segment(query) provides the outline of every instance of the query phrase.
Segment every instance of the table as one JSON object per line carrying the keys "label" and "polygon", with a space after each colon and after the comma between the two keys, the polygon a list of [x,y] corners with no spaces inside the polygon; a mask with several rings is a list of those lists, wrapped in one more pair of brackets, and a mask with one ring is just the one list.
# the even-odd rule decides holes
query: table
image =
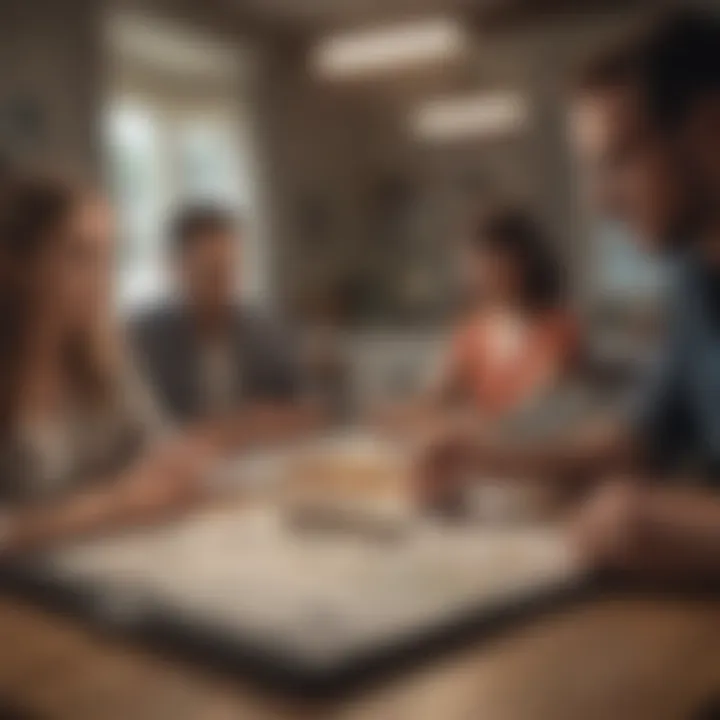
{"label": "table", "polygon": [[103,637],[77,622],[9,597],[0,597],[0,696],[32,717],[77,720],[367,720],[683,720],[720,697],[720,601],[619,594],[593,598],[553,615],[538,617],[495,639],[448,655],[354,698],[318,705],[269,696],[240,678],[219,677],[202,668],[157,656],[117,638]]}

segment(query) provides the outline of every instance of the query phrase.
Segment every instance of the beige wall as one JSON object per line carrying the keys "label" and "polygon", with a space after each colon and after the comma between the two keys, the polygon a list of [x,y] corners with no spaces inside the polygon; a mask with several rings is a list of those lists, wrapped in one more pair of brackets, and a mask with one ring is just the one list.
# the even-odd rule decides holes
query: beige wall
{"label": "beige wall", "polygon": [[0,7],[0,124],[13,121],[7,119],[21,107],[27,107],[37,121],[37,132],[22,139],[7,127],[0,137],[0,146],[23,160],[41,164],[63,166],[71,163],[79,172],[92,174],[98,169],[99,153],[96,131],[96,115],[102,91],[103,57],[99,33],[102,2],[93,0],[75,0],[28,2],[24,0],[3,0]]}
{"label": "beige wall", "polygon": [[[566,80],[580,58],[606,39],[624,32],[636,19],[620,15],[600,22],[595,18],[556,23],[505,37],[480,38],[473,67],[462,84],[452,83],[457,91],[489,86],[517,87],[528,95],[533,111],[533,123],[528,133],[514,141],[487,146],[477,145],[446,152],[416,146],[407,138],[392,90],[374,94],[371,86],[359,93],[312,80],[307,74],[302,46],[253,28],[252,37],[259,49],[260,66],[255,88],[261,212],[274,286],[279,295],[293,296],[295,283],[319,280],[339,267],[361,260],[371,227],[365,202],[380,174],[418,177],[426,203],[448,216],[461,215],[468,198],[453,198],[458,175],[476,166],[496,181],[499,194],[524,197],[550,225],[579,278],[587,259],[582,218],[578,211],[576,184],[564,126]],[[16,149],[22,157],[45,164],[66,165],[88,172],[98,171],[101,161],[97,132],[106,78],[102,36],[104,0],[3,0],[0,4],[0,111],[18,102],[35,104],[42,123],[36,140]],[[310,258],[298,241],[299,222],[306,199],[323,198],[332,228],[333,246]],[[191,4],[153,0],[157,12],[177,13],[187,21],[212,30],[212,13],[188,10]],[[214,24],[224,38],[247,39],[247,33],[220,17]],[[121,4],[147,5],[136,0],[126,0]],[[450,221],[444,231],[453,232]]]}
{"label": "beige wall", "polygon": [[[458,177],[474,170],[489,178],[496,195],[524,200],[552,231],[581,289],[589,258],[586,220],[581,210],[574,163],[567,136],[568,87],[579,63],[596,49],[630,31],[642,18],[633,13],[548,22],[543,26],[499,36],[479,38],[472,68],[460,84],[453,76],[448,85],[450,92],[464,92],[486,87],[517,88],[528,98],[532,119],[526,131],[515,139],[443,149],[415,145],[403,127],[404,111],[401,102],[393,102],[393,90],[379,82],[376,94],[368,83],[355,89],[309,78],[301,50],[279,62],[269,91],[274,97],[266,140],[276,168],[275,203],[279,284],[286,288],[302,283],[301,277],[306,271],[311,283],[329,272],[325,267],[340,267],[361,257],[370,231],[363,196],[380,174],[392,173],[417,178],[430,211],[444,216],[439,226],[451,235],[466,215],[473,198],[457,192]],[[336,257],[332,252],[311,258],[299,244],[298,220],[306,197],[322,197],[331,211]],[[411,103],[422,98],[422,83],[414,95],[397,94]],[[435,77],[427,93],[439,92]],[[436,237],[438,245],[449,238]]]}

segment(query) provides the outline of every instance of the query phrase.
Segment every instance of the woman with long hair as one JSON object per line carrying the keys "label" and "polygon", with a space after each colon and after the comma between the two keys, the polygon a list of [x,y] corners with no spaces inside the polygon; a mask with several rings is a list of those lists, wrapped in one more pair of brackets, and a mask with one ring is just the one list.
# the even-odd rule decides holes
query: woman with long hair
{"label": "woman with long hair", "polygon": [[126,361],[112,311],[112,282],[114,255],[111,214],[103,198],[57,178],[19,177],[4,185],[0,198],[0,505],[0,551],[26,547],[144,517],[191,498],[198,472],[189,450],[156,451],[162,424],[150,399]]}

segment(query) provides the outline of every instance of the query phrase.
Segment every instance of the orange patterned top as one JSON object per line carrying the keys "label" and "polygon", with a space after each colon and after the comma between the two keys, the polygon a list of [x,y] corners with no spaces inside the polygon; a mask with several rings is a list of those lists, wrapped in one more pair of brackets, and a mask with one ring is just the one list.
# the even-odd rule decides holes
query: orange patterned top
{"label": "orange patterned top", "polygon": [[558,380],[577,357],[579,346],[578,326],[571,314],[561,311],[552,311],[525,322],[506,316],[501,316],[481,311],[459,326],[452,341],[450,374],[453,384],[469,396],[483,413],[497,416],[514,409]]}

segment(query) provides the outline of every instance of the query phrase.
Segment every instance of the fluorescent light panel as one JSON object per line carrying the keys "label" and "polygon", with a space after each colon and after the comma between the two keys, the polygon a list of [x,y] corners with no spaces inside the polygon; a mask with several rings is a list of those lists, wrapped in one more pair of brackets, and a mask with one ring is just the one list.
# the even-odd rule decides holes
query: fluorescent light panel
{"label": "fluorescent light panel", "polygon": [[467,38],[461,26],[455,21],[447,19],[430,19],[385,26],[379,28],[332,36],[320,42],[313,51],[312,58],[313,67],[322,76],[334,78],[373,74],[391,70],[404,69],[419,65],[446,60],[463,52],[467,43]]}
{"label": "fluorescent light panel", "polygon": [[519,93],[501,92],[472,96],[438,99],[427,103],[416,110],[411,119],[411,127],[414,134],[422,139],[429,140],[449,140],[475,136],[490,136],[515,132],[521,128],[527,118],[527,105]]}

